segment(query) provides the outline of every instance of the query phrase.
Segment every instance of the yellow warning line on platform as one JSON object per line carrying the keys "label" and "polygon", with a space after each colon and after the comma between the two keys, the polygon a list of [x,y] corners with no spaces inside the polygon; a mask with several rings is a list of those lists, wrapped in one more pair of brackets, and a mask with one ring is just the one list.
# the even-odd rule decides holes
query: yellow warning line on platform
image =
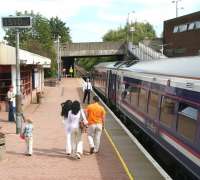
{"label": "yellow warning line on platform", "polygon": [[105,128],[104,131],[109,140],[115,151],[117,155],[117,156],[119,159],[124,169],[130,180],[134,180],[134,178],[130,172],[127,166],[122,157],[117,149],[117,148],[111,138],[109,134]]}

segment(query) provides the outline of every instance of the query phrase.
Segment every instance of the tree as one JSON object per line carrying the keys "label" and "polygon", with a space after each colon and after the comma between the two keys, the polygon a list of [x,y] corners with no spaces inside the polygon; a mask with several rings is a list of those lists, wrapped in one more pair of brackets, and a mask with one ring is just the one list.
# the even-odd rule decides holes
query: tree
{"label": "tree", "polygon": [[49,25],[50,23],[51,31],[51,36],[53,37],[57,37],[58,35],[61,36],[61,43],[67,42],[71,42],[71,38],[69,34],[70,32],[69,28],[65,26],[65,23],[61,21],[58,17],[52,17],[50,20]]}
{"label": "tree", "polygon": [[[125,42],[128,38],[128,41],[131,41],[136,44],[141,41],[147,38],[150,39],[154,39],[156,36],[155,30],[154,30],[152,25],[151,24],[147,22],[147,23],[140,22],[136,22],[131,24],[127,24],[123,27],[120,27],[116,30],[111,30],[106,33],[103,37],[103,41],[123,41]],[[85,58],[80,60],[79,64],[86,68],[88,70],[89,70],[96,64],[100,62],[116,61],[116,58],[110,57],[106,57],[102,58]],[[130,32],[130,28],[133,27],[134,27],[135,31],[134,32]]]}
{"label": "tree", "polygon": [[[126,41],[127,39],[130,41],[134,41],[132,42],[136,44],[139,42],[143,40],[147,37],[149,39],[154,39],[156,36],[155,30],[154,30],[152,25],[151,24],[147,22],[147,23],[140,22],[136,22],[131,24],[126,24],[125,27],[121,28],[121,27],[116,30],[111,30],[103,36],[103,41]],[[134,32],[130,32],[131,27],[135,28],[134,29]]]}
{"label": "tree", "polygon": [[[65,27],[65,23],[60,20],[56,17],[57,18],[53,18],[53,17],[49,20],[41,15],[39,14],[34,14],[33,11],[29,14],[26,10],[24,13],[20,12],[16,12],[16,15],[22,15],[31,16],[32,18],[32,28],[28,29],[20,29],[20,48],[21,48],[26,50],[40,55],[45,56],[51,59],[51,69],[48,71],[46,71],[47,75],[54,76],[56,75],[56,65],[57,67],[56,58],[56,50],[54,46],[54,42],[56,33],[60,35],[61,37],[61,42],[64,42],[71,41],[71,38],[69,32],[69,28]],[[6,35],[3,39],[7,40],[9,45],[14,46],[15,46],[16,42],[15,37],[15,30],[11,29],[10,29],[6,31]]]}

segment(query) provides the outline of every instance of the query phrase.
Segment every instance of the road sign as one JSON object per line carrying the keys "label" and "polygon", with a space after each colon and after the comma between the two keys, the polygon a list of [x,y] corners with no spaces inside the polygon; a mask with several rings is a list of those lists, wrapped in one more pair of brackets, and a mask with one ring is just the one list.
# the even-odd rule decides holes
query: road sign
{"label": "road sign", "polygon": [[28,28],[32,26],[32,21],[30,16],[13,16],[9,17],[2,17],[2,26],[6,28]]}

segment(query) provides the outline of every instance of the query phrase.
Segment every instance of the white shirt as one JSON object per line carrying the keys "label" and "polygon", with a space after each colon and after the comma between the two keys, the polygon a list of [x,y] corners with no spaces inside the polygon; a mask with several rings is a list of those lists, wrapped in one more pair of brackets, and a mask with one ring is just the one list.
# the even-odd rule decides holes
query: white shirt
{"label": "white shirt", "polygon": [[15,107],[15,93],[14,92],[9,90],[7,93],[7,98],[8,96],[9,101],[13,102],[13,106]]}
{"label": "white shirt", "polygon": [[89,123],[88,122],[85,115],[84,111],[81,109],[76,115],[72,114],[72,113],[71,109],[68,114],[68,118],[65,118],[65,123],[66,131],[70,132],[73,130],[71,129],[79,128],[79,123],[82,119],[85,125]]}
{"label": "white shirt", "polygon": [[90,82],[84,82],[83,87],[83,91],[88,90],[92,91],[92,86]]}

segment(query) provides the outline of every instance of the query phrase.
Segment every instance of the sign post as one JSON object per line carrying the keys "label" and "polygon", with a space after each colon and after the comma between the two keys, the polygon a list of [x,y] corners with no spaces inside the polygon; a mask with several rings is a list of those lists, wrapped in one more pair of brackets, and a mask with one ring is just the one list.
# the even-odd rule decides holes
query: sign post
{"label": "sign post", "polygon": [[12,17],[3,17],[2,20],[2,26],[5,28],[11,29],[11,28],[16,30],[16,134],[18,134],[21,132],[22,122],[22,110],[21,103],[22,105],[21,90],[20,80],[21,82],[20,73],[20,67],[19,50],[19,29],[22,28],[29,28],[32,26],[31,17],[27,16],[18,16]]}

